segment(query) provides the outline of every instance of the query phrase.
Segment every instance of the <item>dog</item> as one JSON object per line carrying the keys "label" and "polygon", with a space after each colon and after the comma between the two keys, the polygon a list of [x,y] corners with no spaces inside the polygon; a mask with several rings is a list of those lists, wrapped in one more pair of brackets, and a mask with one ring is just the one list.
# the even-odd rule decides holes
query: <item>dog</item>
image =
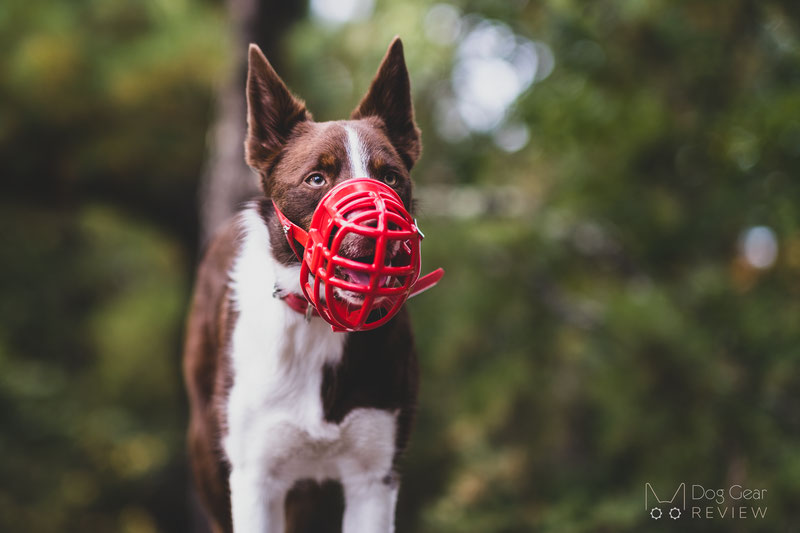
{"label": "dog", "polygon": [[263,197],[253,201],[212,240],[199,266],[185,339],[184,372],[190,407],[188,449],[196,491],[213,532],[342,531],[346,533],[391,533],[399,484],[398,461],[408,442],[417,402],[418,364],[409,316],[404,308],[386,324],[370,331],[336,332],[321,317],[301,312],[304,301],[299,284],[300,264],[277,217],[276,208],[297,225],[307,230],[316,207],[327,190],[351,178],[369,178],[382,181],[396,192],[409,212],[413,210],[411,170],[421,153],[420,133],[414,118],[408,74],[400,38],[393,39],[368,90],[348,120],[316,123],[303,102],[291,93],[257,46],[250,44],[247,83],[247,133],[245,151],[247,164],[258,174]]}

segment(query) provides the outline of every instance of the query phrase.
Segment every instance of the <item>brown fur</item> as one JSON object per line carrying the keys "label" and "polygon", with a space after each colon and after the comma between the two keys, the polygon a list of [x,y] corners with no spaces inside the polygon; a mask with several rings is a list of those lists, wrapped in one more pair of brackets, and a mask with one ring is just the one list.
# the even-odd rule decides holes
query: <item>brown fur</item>
{"label": "brown fur", "polygon": [[238,245],[239,238],[234,224],[229,224],[212,243],[200,265],[187,327],[184,362],[184,371],[191,413],[187,440],[195,484],[201,501],[218,523],[212,525],[212,531],[223,531],[221,524],[230,523],[230,514],[228,480],[228,465],[223,461],[219,443],[225,427],[225,411],[216,399],[225,397],[230,387],[230,374],[225,370],[227,366],[226,353],[236,316],[231,304],[228,286],[228,276]]}
{"label": "brown fur", "polygon": [[407,170],[411,169],[421,153],[420,131],[415,124],[411,99],[410,82],[404,59],[402,42],[396,37],[391,44],[367,93],[351,116],[352,120],[368,117],[378,117],[382,120],[385,130],[406,165]]}
{"label": "brown fur", "polygon": [[311,120],[311,116],[306,109],[304,103],[291,94],[258,47],[251,43],[249,50],[249,69],[247,81],[248,121],[248,134],[245,146],[247,164],[266,175],[274,158],[285,143],[297,123],[304,121]]}

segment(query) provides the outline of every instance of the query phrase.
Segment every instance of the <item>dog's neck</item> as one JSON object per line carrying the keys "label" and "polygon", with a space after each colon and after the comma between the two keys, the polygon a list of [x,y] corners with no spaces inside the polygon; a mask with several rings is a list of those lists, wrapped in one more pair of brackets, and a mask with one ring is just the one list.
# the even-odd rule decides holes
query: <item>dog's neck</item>
{"label": "dog's neck", "polygon": [[[280,303],[280,308],[296,318],[302,318],[306,309],[301,313],[293,306],[287,305],[286,297],[291,295],[304,301],[299,281],[300,265],[292,252],[292,260],[285,262],[279,260],[280,250],[276,254],[275,239],[276,234],[282,239],[278,242],[288,247],[280,225],[276,226],[270,220],[275,218],[274,211],[269,218],[265,218],[262,206],[271,202],[262,201],[251,205],[241,213],[239,221],[242,238],[242,245],[232,273],[234,293],[238,297],[241,309],[242,299],[252,300],[251,308],[257,308],[259,300],[271,296],[270,300]],[[255,291],[236,291],[237,280],[247,280],[248,286],[259,286]],[[315,319],[323,323],[322,319]]]}

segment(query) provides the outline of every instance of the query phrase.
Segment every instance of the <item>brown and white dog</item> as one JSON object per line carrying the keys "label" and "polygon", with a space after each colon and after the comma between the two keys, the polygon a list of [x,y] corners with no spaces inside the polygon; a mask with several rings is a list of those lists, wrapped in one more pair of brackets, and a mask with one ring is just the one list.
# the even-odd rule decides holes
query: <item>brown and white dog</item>
{"label": "brown and white dog", "polygon": [[368,91],[348,120],[314,123],[303,102],[290,93],[257,46],[250,45],[247,90],[248,111],[247,162],[258,173],[264,197],[250,204],[211,244],[199,267],[185,345],[184,369],[191,410],[188,443],[195,484],[213,530],[252,533],[295,531],[391,532],[394,528],[394,511],[398,488],[397,461],[409,438],[417,395],[417,361],[408,315],[404,309],[385,326],[365,332],[337,333],[319,316],[307,320],[287,303],[286,295],[300,295],[299,264],[284,235],[271,201],[294,223],[307,229],[318,202],[331,187],[354,177],[367,177],[383,181],[397,192],[410,212],[413,206],[410,171],[421,151],[420,135],[414,121],[409,82],[400,39],[393,40]]}

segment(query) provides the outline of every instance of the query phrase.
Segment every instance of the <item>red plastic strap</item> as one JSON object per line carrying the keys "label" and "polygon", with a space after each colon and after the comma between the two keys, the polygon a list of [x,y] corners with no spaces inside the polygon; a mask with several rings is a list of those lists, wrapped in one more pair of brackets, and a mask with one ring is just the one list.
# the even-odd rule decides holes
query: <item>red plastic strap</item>
{"label": "red plastic strap", "polygon": [[411,288],[409,295],[409,298],[419,294],[435,286],[442,278],[445,272],[443,268],[439,268],[419,278]]}
{"label": "red plastic strap", "polygon": [[298,259],[302,261],[302,256],[296,249],[294,243],[295,240],[301,244],[305,248],[307,244],[308,236],[307,232],[292,222],[282,213],[273,200],[274,209],[282,226],[291,247]]}

